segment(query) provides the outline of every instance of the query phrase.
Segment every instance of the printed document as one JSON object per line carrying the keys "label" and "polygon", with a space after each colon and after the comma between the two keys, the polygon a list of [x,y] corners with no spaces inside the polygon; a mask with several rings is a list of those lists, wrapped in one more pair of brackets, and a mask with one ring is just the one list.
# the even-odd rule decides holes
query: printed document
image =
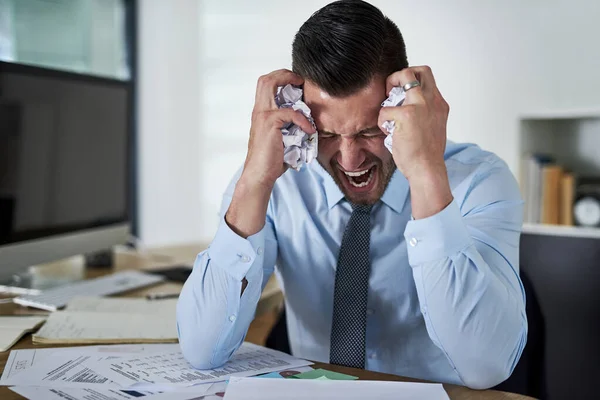
{"label": "printed document", "polygon": [[245,342],[229,361],[223,367],[207,370],[198,370],[193,368],[184,358],[181,351],[167,352],[115,360],[102,360],[94,368],[97,372],[122,386],[127,387],[140,381],[173,386],[188,386],[203,383],[217,382],[225,380],[232,376],[250,376],[313,364],[308,361],[296,358],[287,354]]}
{"label": "printed document", "polygon": [[[34,383],[39,386],[58,385],[79,387],[83,384],[101,384],[119,386],[97,373],[92,369],[78,361],[82,358],[87,357],[98,359],[125,357],[129,358],[139,354],[150,354],[164,352],[171,352],[178,348],[178,344],[146,344],[144,345],[123,345],[33,349],[13,350],[10,354],[0,381],[0,385],[30,385]],[[60,368],[66,363],[71,366],[68,371],[64,371],[64,367]],[[59,380],[57,373],[62,373]]]}

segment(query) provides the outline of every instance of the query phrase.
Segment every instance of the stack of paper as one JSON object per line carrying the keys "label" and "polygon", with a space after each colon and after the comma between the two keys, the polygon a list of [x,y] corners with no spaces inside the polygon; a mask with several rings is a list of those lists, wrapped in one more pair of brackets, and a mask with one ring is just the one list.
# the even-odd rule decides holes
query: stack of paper
{"label": "stack of paper", "polygon": [[176,317],[176,299],[153,301],[142,299],[88,297],[79,297],[72,300],[64,311],[55,312],[50,315],[46,323],[33,337],[33,343],[54,344],[89,344],[112,343],[146,343],[177,342]]}
{"label": "stack of paper", "polygon": [[98,346],[17,350],[10,353],[0,384],[30,399],[69,400],[101,399],[106,400],[133,400],[142,397],[146,400],[181,400],[194,399],[225,391],[228,379],[233,376],[252,376],[266,373],[293,369],[295,374],[310,370],[310,362],[245,342],[227,364],[220,368],[198,371],[185,361],[177,344],[157,344]]}
{"label": "stack of paper", "polygon": [[3,352],[11,348],[23,335],[36,329],[46,318],[44,317],[20,316],[0,316],[0,351]]}

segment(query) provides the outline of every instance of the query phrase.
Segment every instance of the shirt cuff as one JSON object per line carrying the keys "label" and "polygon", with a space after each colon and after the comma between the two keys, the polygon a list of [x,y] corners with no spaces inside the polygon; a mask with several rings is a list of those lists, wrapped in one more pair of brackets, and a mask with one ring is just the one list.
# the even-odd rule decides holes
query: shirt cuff
{"label": "shirt cuff", "polygon": [[257,233],[245,239],[234,232],[228,225],[223,217],[214,239],[208,249],[209,258],[218,266],[226,271],[237,280],[241,281],[245,278],[255,261],[264,251],[264,236],[265,226]]}
{"label": "shirt cuff", "polygon": [[409,262],[411,266],[415,267],[421,264],[452,256],[467,247],[473,243],[465,224],[456,200],[453,200],[444,210],[432,216],[422,219],[409,221],[405,230],[404,234],[407,245]]}

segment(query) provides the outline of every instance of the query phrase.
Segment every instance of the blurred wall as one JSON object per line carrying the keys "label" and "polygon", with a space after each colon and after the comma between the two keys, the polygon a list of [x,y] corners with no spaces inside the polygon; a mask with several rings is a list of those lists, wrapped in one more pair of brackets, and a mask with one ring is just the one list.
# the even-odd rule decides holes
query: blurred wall
{"label": "blurred wall", "polygon": [[[256,81],[260,75],[291,65],[291,42],[300,25],[315,11],[329,2],[312,0],[293,2],[257,0],[250,1],[140,0],[140,161],[141,239],[148,245],[211,240],[218,224],[217,214],[222,193],[234,172],[242,165],[245,155]],[[547,110],[600,109],[600,52],[596,51],[600,30],[600,3],[592,0],[502,1],[475,2],[466,0],[417,2],[405,0],[372,0],[374,4],[398,24],[405,38],[410,63],[431,65],[441,91],[451,106],[448,134],[452,140],[475,142],[505,159],[516,174],[519,162],[518,115]]]}
{"label": "blurred wall", "polygon": [[211,214],[200,200],[200,194],[205,186],[201,180],[201,171],[209,165],[200,146],[202,135],[200,123],[204,115],[200,101],[201,86],[200,48],[200,2],[193,0],[138,0],[139,11],[138,85],[138,116],[139,154],[138,161],[139,235],[145,244],[155,245],[196,241],[205,236],[205,214]]}

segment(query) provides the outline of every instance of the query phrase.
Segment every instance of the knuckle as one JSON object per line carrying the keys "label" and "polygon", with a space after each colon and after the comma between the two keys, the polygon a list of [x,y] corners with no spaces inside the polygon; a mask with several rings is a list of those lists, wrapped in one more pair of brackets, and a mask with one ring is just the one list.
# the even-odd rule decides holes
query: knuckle
{"label": "knuckle", "polygon": [[268,74],[266,75],[262,75],[258,78],[257,85],[259,87],[264,85],[269,82],[270,77]]}
{"label": "knuckle", "polygon": [[417,115],[417,110],[416,106],[412,105],[409,105],[401,107],[403,117],[407,119],[414,119]]}
{"label": "knuckle", "polygon": [[449,105],[445,99],[440,95],[438,95],[434,97],[433,107],[438,110],[440,110],[445,113],[447,114],[449,111]]}
{"label": "knuckle", "polygon": [[445,113],[445,114],[449,114],[450,108],[449,104],[446,100],[442,99],[442,108]]}
{"label": "knuckle", "polygon": [[267,121],[268,119],[268,112],[262,111],[254,111],[252,114],[252,118],[254,122],[261,123],[263,123]]}
{"label": "knuckle", "polygon": [[293,117],[293,110],[290,108],[282,108],[277,110],[277,115],[278,113],[281,118],[289,118]]}
{"label": "knuckle", "polygon": [[383,111],[379,113],[378,120],[378,124],[381,125],[387,120],[391,119],[389,114],[387,111],[381,110]]}

